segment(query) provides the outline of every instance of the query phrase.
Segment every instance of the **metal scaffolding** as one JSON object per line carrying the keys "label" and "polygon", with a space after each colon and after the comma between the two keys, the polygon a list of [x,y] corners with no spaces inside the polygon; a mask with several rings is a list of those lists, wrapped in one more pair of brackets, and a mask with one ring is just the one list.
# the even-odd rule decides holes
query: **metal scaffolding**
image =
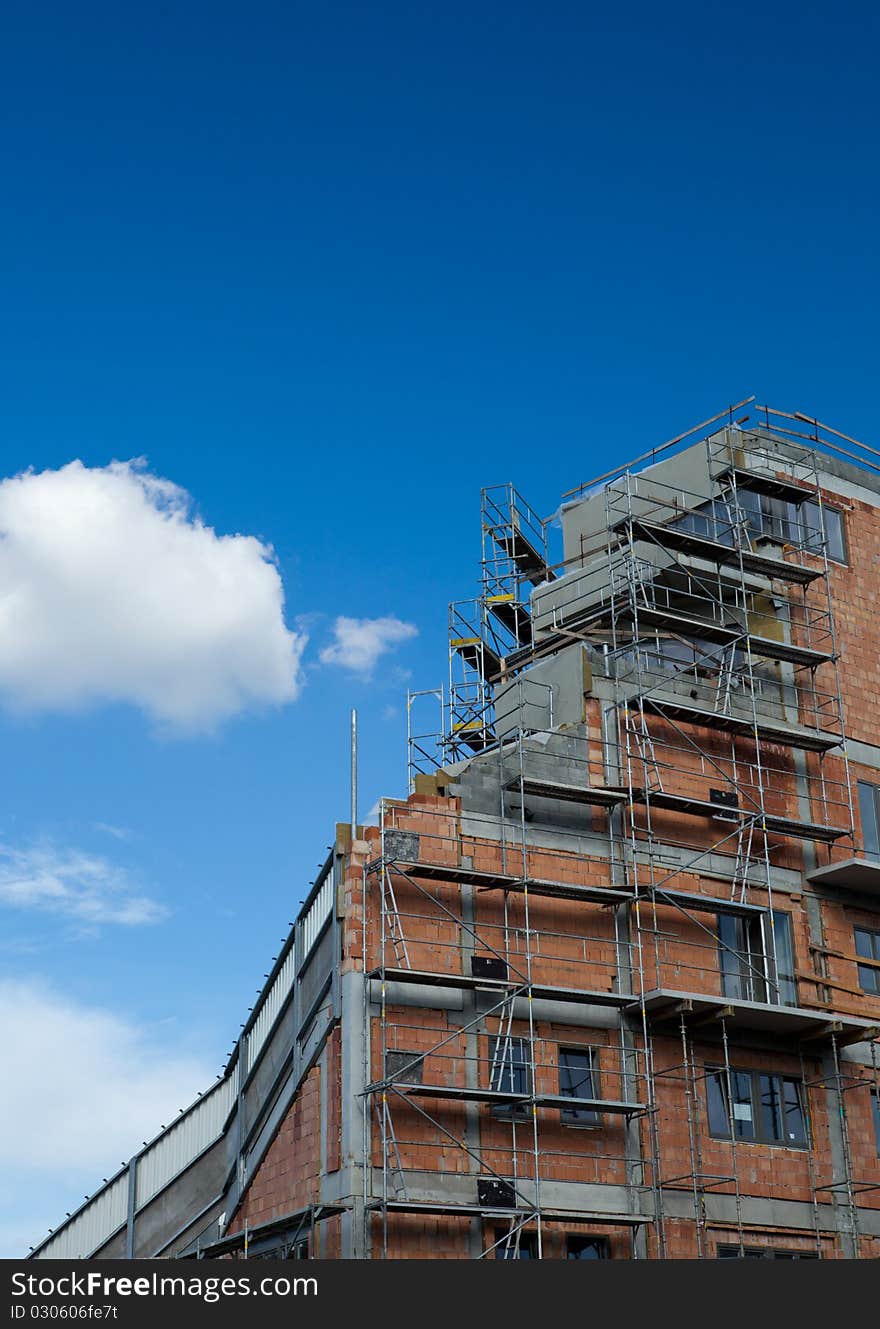
{"label": "metal scaffolding", "polygon": [[[542,1259],[546,1232],[573,1226],[628,1229],[633,1256],[665,1258],[680,1208],[670,1197],[691,1195],[699,1257],[709,1252],[709,1196],[730,1197],[734,1217],[722,1224],[746,1254],[734,1084],[740,1029],[795,1047],[799,1062],[812,1242],[823,1253],[820,1195],[846,1208],[852,1255],[861,1254],[857,1196],[875,1187],[854,1179],[845,1103],[850,1089],[878,1093],[874,1026],[840,1013],[819,954],[812,973],[799,969],[774,900],[777,873],[802,846],[856,845],[820,468],[822,454],[845,436],[791,428],[805,421],[763,408],[764,420],[744,429],[736,407],[704,442],[709,495],[625,467],[603,478],[603,528],[557,576],[548,563],[546,528],[510,485],[482,491],[483,585],[480,599],[450,608],[450,678],[446,722],[435,765],[468,757],[496,767],[499,803],[482,828],[455,810],[438,832],[439,811],[388,802],[382,807],[381,852],[364,873],[366,1097],[370,1105],[364,1137],[365,1231],[389,1255],[394,1216],[431,1215],[465,1223],[472,1254],[517,1256],[525,1233]],[[497,688],[527,684],[530,666],[580,642],[605,682],[601,738],[554,728],[550,699],[546,729],[520,721],[499,733]],[[598,1047],[595,1080],[584,1053],[584,1096],[553,1090],[539,1003],[614,1011],[617,1036]],[[728,1126],[721,1170],[705,1161],[705,1067],[694,1047],[697,1040],[715,1046]],[[842,1123],[840,1164],[830,1179],[815,1177],[812,1096],[821,1085],[833,1091]],[[561,1206],[555,1199],[566,1169],[585,1181],[623,1178],[628,1207]],[[874,1078],[843,1075],[839,1048],[849,1042],[871,1043]],[[573,1111],[594,1129],[578,1151],[557,1139],[559,1121]],[[667,1130],[686,1124],[687,1166],[665,1166]],[[460,1024],[432,1005],[433,1026],[418,1003],[430,991],[459,1001]],[[538,621],[529,595],[552,582],[567,590]],[[584,847],[587,833],[606,840],[604,880],[588,879],[603,854]],[[553,826],[553,850],[541,846],[541,821]],[[719,896],[702,891],[702,878],[721,883]],[[681,1060],[665,1065],[673,1040]]]}

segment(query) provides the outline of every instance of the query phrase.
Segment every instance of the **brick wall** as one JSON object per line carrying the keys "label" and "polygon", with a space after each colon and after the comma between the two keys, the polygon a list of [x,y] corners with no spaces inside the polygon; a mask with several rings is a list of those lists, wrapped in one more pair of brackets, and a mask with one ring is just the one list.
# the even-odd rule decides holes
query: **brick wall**
{"label": "brick wall", "polygon": [[284,1216],[313,1202],[318,1198],[318,1180],[320,1172],[320,1066],[315,1066],[308,1073],[274,1140],[249,1184],[243,1200],[229,1226],[229,1234],[243,1231],[246,1222],[250,1228]]}

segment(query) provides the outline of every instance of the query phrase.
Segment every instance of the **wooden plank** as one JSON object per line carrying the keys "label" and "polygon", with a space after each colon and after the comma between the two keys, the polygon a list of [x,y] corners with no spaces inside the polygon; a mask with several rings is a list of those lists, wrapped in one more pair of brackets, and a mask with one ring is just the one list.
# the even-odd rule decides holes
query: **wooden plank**
{"label": "wooden plank", "polygon": [[868,958],[811,944],[809,948],[812,952],[840,959],[869,967],[880,969],[880,960],[875,960]]}
{"label": "wooden plank", "polygon": [[824,976],[807,971],[796,970],[796,978],[821,986],[844,992],[844,993],[858,997],[872,996],[860,988],[855,989]]}

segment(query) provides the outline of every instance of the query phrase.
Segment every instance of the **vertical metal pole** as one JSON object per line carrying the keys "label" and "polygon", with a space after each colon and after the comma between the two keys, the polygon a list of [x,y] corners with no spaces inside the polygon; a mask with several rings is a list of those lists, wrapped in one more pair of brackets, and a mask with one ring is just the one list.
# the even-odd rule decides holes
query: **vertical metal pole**
{"label": "vertical metal pole", "polygon": [[137,1177],[137,1155],[130,1160],[128,1167],[128,1199],[126,1241],[126,1253],[125,1258],[131,1260],[135,1259],[135,1237]]}
{"label": "vertical metal pole", "polygon": [[357,759],[357,710],[352,708],[351,715],[351,834],[352,846],[357,836],[357,780],[358,776]]}

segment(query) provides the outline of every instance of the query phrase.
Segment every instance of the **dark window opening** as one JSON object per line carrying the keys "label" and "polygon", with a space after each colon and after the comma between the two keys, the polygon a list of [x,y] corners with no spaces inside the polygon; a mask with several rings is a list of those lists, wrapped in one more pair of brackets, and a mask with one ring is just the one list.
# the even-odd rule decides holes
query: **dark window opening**
{"label": "dark window opening", "polygon": [[537,1259],[537,1239],[535,1234],[518,1231],[512,1234],[500,1231],[495,1231],[495,1259]]}
{"label": "dark window opening", "polygon": [[706,1077],[708,1118],[710,1134],[717,1138],[730,1139],[732,1122],[736,1140],[806,1149],[809,1142],[805,1086],[796,1078],[758,1071],[730,1069],[729,1077],[722,1068],[708,1068]]}
{"label": "dark window opening", "polygon": [[[593,1048],[559,1048],[559,1092],[561,1096],[584,1100],[600,1098],[598,1076],[598,1059]],[[564,1124],[595,1125],[601,1123],[601,1113],[596,1109],[573,1105],[562,1109],[560,1119]]]}
{"label": "dark window opening", "polygon": [[580,1236],[568,1236],[566,1246],[566,1259],[585,1259],[602,1260],[611,1258],[607,1239],[603,1238]]}
{"label": "dark window opening", "polygon": [[[531,1094],[531,1063],[529,1055],[529,1042],[525,1038],[506,1035],[490,1036],[489,1044],[490,1066],[490,1090],[526,1096]],[[497,1115],[526,1115],[527,1104],[498,1104],[491,1109]]]}

